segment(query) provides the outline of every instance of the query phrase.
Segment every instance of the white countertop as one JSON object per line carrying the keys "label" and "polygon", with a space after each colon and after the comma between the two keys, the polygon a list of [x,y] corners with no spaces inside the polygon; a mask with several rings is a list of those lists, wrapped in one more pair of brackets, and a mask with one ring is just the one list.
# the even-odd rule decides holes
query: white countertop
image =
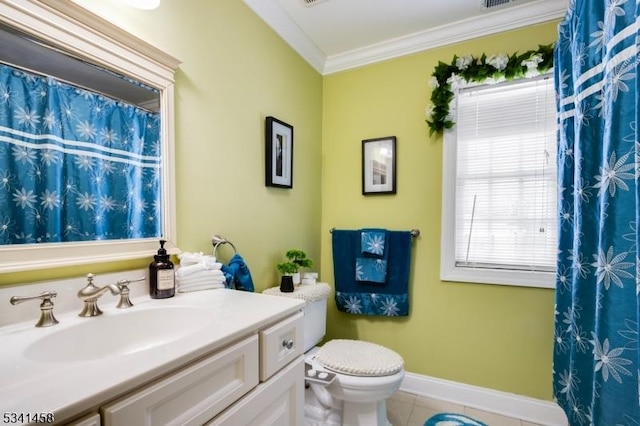
{"label": "white countertop", "polygon": [[[0,328],[0,406],[2,413],[54,413],[56,423],[67,420],[182,366],[290,315],[303,307],[306,302],[296,299],[224,289],[185,293],[177,293],[174,298],[154,300],[145,295],[132,299],[135,306],[126,310],[119,310],[105,303],[101,308],[104,312],[102,317],[82,318],[75,312],[55,313],[60,324],[42,329],[34,327],[38,312],[37,305],[32,319]],[[98,321],[103,317],[118,315],[126,315],[126,311],[159,307],[175,307],[186,306],[203,308],[210,312],[211,326],[204,327],[193,324],[184,324],[185,336],[173,341],[146,350],[88,361],[59,362],[37,361],[24,356],[25,349],[32,342],[82,322]],[[127,329],[118,329],[112,333],[127,333]]]}

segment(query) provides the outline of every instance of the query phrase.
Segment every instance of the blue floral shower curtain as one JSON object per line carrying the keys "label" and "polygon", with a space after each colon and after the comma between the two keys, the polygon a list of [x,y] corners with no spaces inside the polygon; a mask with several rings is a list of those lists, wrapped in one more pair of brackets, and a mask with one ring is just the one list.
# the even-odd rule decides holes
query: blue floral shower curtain
{"label": "blue floral shower curtain", "polygon": [[0,245],[17,244],[159,237],[161,233],[161,195],[160,118],[158,113],[152,113],[120,101],[49,78],[29,73],[0,63]]}
{"label": "blue floral shower curtain", "polygon": [[559,125],[559,248],[556,299],[553,385],[555,397],[568,416],[571,425],[640,425],[638,330],[640,278],[640,262],[638,253],[640,202],[640,157],[638,69],[638,3],[634,0],[570,0],[568,15],[559,27],[559,37],[555,52],[555,78],[558,95]]}

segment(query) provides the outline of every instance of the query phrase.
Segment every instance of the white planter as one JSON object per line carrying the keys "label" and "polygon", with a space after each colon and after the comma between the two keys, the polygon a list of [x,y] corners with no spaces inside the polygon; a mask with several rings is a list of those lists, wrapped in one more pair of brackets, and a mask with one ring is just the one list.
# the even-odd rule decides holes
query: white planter
{"label": "white planter", "polygon": [[316,284],[318,276],[318,272],[306,272],[302,274],[301,281],[302,285],[311,285]]}
{"label": "white planter", "polygon": [[289,274],[292,276],[294,286],[295,285],[299,285],[301,282],[301,277],[299,272],[293,274]]}

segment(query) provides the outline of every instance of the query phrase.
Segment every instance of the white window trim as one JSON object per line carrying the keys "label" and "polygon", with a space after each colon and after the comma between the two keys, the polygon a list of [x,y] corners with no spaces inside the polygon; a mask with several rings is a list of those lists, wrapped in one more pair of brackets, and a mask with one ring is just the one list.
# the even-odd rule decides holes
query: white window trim
{"label": "white window trim", "polygon": [[[0,16],[4,22],[14,27],[60,46],[92,62],[125,74],[160,90],[163,176],[162,184],[163,216],[162,238],[171,242],[170,253],[180,252],[177,246],[176,219],[174,149],[174,75],[180,61],[70,1],[50,0],[1,0],[0,5]],[[121,240],[13,245],[0,247],[0,273],[26,271],[39,269],[128,260],[149,257],[157,251],[158,238]]]}
{"label": "white window trim", "polygon": [[[455,255],[456,227],[455,221],[456,203],[456,182],[457,136],[456,125],[452,128],[443,132],[443,174],[442,197],[441,246],[440,279],[444,281],[463,282],[545,288],[555,289],[556,272],[503,270],[499,269],[466,267],[456,266]],[[457,89],[452,104],[455,104],[458,95]],[[452,105],[451,111],[455,118],[455,105]]]}

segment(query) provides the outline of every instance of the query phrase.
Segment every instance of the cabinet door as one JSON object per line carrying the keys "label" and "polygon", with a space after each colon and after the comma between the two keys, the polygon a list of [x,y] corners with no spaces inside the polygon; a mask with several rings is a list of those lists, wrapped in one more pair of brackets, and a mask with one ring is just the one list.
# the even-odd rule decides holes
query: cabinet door
{"label": "cabinet door", "polygon": [[250,393],[224,412],[207,424],[207,426],[298,426],[304,424],[304,357],[302,355],[267,381],[259,385]]}
{"label": "cabinet door", "polygon": [[157,381],[102,408],[103,425],[108,426],[135,426],[154,425],[171,426],[200,425],[215,416],[258,384],[258,339],[255,335],[191,365],[163,379]]}

